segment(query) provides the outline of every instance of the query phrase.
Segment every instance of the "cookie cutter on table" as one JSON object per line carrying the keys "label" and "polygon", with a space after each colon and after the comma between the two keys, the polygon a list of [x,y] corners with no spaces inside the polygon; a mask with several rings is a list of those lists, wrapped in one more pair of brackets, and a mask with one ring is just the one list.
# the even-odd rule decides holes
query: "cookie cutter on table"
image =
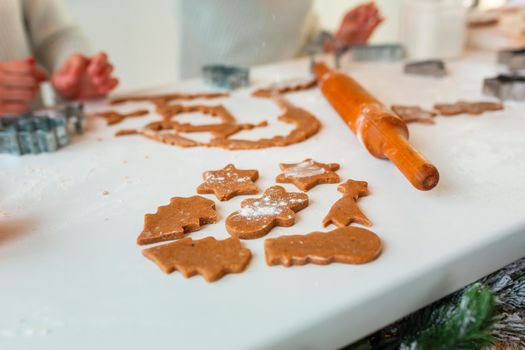
{"label": "cookie cutter on table", "polygon": [[0,118],[0,153],[6,153],[19,155],[30,154],[38,154],[44,152],[53,152],[69,144],[71,132],[70,129],[74,130],[77,134],[83,133],[84,123],[83,105],[79,103],[74,103],[52,109],[36,111],[18,116],[8,116]]}
{"label": "cookie cutter on table", "polygon": [[503,100],[516,100],[520,101],[525,100],[525,76],[521,75],[498,75],[498,76],[491,78],[484,79],[483,86],[483,93],[487,95],[496,97]]}
{"label": "cookie cutter on table", "polygon": [[503,50],[498,52],[498,63],[505,65],[512,71],[517,70],[521,70],[525,69],[525,47],[518,49]]}
{"label": "cookie cutter on table", "polygon": [[436,59],[431,59],[433,60],[428,60],[409,62],[405,64],[404,68],[404,72],[407,74],[436,77],[442,77],[446,75],[446,68],[445,64],[442,60]]}
{"label": "cookie cutter on table", "polygon": [[340,43],[335,39],[334,35],[329,32],[321,31],[319,35],[306,46],[305,51],[310,57],[311,69],[315,63],[315,56],[324,52],[324,49],[327,45],[332,47],[336,68],[341,68],[341,57],[350,51],[353,61],[398,61],[404,59],[406,55],[405,49],[402,45],[393,43],[391,44],[369,44],[349,45]]}
{"label": "cookie cutter on table", "polygon": [[401,60],[405,58],[406,54],[405,50],[403,46],[399,44],[373,44],[369,45],[353,45],[350,49],[351,54],[354,61],[397,61]]}
{"label": "cookie cutter on table", "polygon": [[334,58],[336,67],[340,69],[340,60],[343,55],[349,50],[349,46],[341,46],[337,43],[333,34],[327,31],[321,31],[317,36],[306,45],[305,50],[310,59],[310,70],[312,70],[316,60],[316,56],[323,53],[326,46],[331,46],[333,49]]}
{"label": "cookie cutter on table", "polygon": [[204,81],[209,84],[216,87],[229,89],[231,90],[245,87],[250,85],[250,72],[248,68],[237,66],[223,65],[217,64],[215,65],[206,65],[202,67],[202,73]]}

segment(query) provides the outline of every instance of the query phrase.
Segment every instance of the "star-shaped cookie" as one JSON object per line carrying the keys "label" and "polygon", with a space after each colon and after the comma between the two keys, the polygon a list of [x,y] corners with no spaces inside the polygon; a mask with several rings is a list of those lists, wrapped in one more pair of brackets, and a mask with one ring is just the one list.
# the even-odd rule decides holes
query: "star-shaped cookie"
{"label": "star-shaped cookie", "polygon": [[334,172],[340,168],[339,164],[335,163],[320,163],[311,159],[307,159],[302,162],[294,164],[289,164],[281,163],[280,167],[283,172],[276,177],[276,182],[281,183],[292,183],[298,188],[303,191],[307,191],[319,184],[336,183],[340,182],[339,176]]}
{"label": "star-shaped cookie", "polygon": [[207,171],[203,173],[203,178],[204,182],[198,186],[197,191],[200,194],[209,194],[213,193],[220,201],[226,201],[238,195],[258,194],[259,189],[253,181],[257,180],[259,175],[258,170],[244,170],[238,169],[232,164],[228,164],[222,170]]}

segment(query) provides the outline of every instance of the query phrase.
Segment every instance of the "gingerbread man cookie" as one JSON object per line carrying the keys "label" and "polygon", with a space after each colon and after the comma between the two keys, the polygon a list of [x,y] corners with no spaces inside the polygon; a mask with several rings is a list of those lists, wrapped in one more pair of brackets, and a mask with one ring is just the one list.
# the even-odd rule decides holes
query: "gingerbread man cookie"
{"label": "gingerbread man cookie", "polygon": [[164,272],[168,274],[176,270],[180,272],[184,277],[188,278],[198,274],[202,275],[206,281],[210,282],[218,280],[226,274],[242,272],[248,264],[251,258],[251,251],[242,246],[238,238],[233,237],[223,240],[217,240],[212,237],[208,237],[198,240],[193,240],[189,236],[178,241],[143,250],[143,255],[157,264]]}
{"label": "gingerbread man cookie", "polygon": [[343,197],[334,204],[327,215],[323,220],[323,226],[325,227],[330,224],[334,224],[339,227],[344,227],[354,222],[367,226],[371,226],[372,222],[362,213],[357,204],[357,200],[359,197],[368,195],[368,184],[364,181],[359,181],[349,180],[338,186],[338,191],[342,193]]}
{"label": "gingerbread man cookie", "polygon": [[283,265],[287,267],[294,265],[304,265],[308,263],[324,265],[336,262],[350,264],[361,264],[369,262],[378,257],[381,251],[381,240],[376,234],[366,229],[355,227],[343,227],[326,233],[322,232],[315,232],[304,235],[299,235],[283,236],[276,238],[265,240],[265,254],[267,265]]}
{"label": "gingerbread man cookie", "polygon": [[281,226],[285,227],[292,226],[295,222],[295,213],[303,209],[308,206],[308,196],[303,193],[286,192],[284,188],[280,186],[274,186],[267,189],[261,198],[253,199],[247,199],[241,202],[241,209],[229,215],[226,220],[226,229],[232,235],[244,239],[253,239],[261,237],[267,234],[274,226]]}
{"label": "gingerbread man cookie", "polygon": [[136,242],[140,245],[143,245],[182,238],[187,233],[199,230],[202,225],[208,224],[216,222],[216,212],[214,202],[201,196],[186,197],[174,197],[170,199],[170,204],[159,207],[155,214],[146,214],[144,221],[144,229],[138,237]]}
{"label": "gingerbread man cookie", "polygon": [[307,191],[319,184],[337,183],[341,180],[334,171],[338,170],[340,166],[336,163],[332,163],[326,164],[317,162],[311,159],[307,159],[302,162],[294,164],[287,164],[281,163],[280,167],[283,172],[276,177],[276,182],[281,183],[292,183],[298,188],[303,191]]}
{"label": "gingerbread man cookie", "polygon": [[228,164],[222,170],[208,171],[203,174],[203,178],[204,182],[198,186],[197,191],[200,194],[207,194],[214,193],[219,200],[222,201],[228,200],[237,195],[257,194],[260,191],[253,181],[257,180],[259,176],[258,170],[244,170],[238,169],[232,164]]}

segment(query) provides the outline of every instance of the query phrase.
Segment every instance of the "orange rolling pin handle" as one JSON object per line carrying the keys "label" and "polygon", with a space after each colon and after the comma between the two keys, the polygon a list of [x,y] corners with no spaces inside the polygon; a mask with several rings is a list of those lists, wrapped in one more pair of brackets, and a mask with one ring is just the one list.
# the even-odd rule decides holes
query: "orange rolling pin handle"
{"label": "orange rolling pin handle", "polygon": [[357,136],[370,153],[378,158],[391,160],[410,182],[415,187],[420,190],[429,190],[436,186],[439,180],[439,173],[435,166],[425,159],[408,141],[408,130],[404,122],[364,89],[361,85],[344,73],[330,70],[324,63],[316,63],[313,69],[319,83],[320,90],[329,102]]}

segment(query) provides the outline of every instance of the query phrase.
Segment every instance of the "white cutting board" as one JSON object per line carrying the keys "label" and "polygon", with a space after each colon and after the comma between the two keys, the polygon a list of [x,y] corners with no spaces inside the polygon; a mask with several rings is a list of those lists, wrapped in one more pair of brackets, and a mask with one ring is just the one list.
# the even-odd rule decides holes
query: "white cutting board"
{"label": "white cutting board", "polygon": [[[87,132],[58,153],[23,157],[0,155],[0,349],[187,349],[334,349],[349,343],[525,255],[525,125],[524,104],[506,102],[506,110],[473,117],[437,118],[437,125],[410,125],[412,143],[437,166],[442,176],[439,185],[429,193],[414,190],[391,163],[373,158],[365,151],[317,90],[288,95],[293,102],[315,114],[324,125],[320,133],[307,141],[290,147],[251,151],[231,151],[201,148],[183,149],[154,142],[138,136],[114,138],[115,129],[144,125],[147,119],[139,118],[108,128],[102,119],[90,118]],[[239,168],[257,168],[262,176],[257,183],[262,190],[274,184],[279,162],[297,162],[306,158],[341,163],[340,177],[368,181],[371,195],[360,200],[361,208],[374,223],[372,230],[382,238],[385,252],[375,262],[360,266],[333,264],[328,266],[268,267],[264,262],[263,239],[242,242],[253,251],[253,259],[244,274],[228,275],[216,283],[207,283],[199,276],[185,280],[178,272],[165,276],[156,265],[144,258],[134,240],[142,228],[144,214],[168,203],[171,196],[193,196],[202,172],[233,162]],[[453,102],[459,99],[480,100],[481,79],[498,72],[492,57],[473,55],[449,64],[451,75],[441,80],[404,76],[400,64],[353,64],[348,71],[385,103],[418,104],[428,108],[435,102]],[[321,230],[321,220],[339,195],[335,185],[320,185],[309,192],[311,205],[299,213],[295,227],[273,229],[267,238]],[[249,97],[249,90],[235,92],[231,98],[207,103],[224,102],[241,121],[268,121],[275,126],[251,132],[259,135],[290,129],[275,122],[280,111],[269,101]],[[262,67],[254,72],[254,81],[261,84],[306,74],[306,60]],[[195,239],[211,235],[221,239],[228,237],[224,224],[225,216],[238,208],[243,196],[224,202],[217,202],[219,222],[189,235]],[[176,85],[164,91],[202,91],[203,87],[197,80]],[[102,102],[88,105],[88,110],[106,109]],[[122,105],[121,110],[134,110],[144,105]]]}

